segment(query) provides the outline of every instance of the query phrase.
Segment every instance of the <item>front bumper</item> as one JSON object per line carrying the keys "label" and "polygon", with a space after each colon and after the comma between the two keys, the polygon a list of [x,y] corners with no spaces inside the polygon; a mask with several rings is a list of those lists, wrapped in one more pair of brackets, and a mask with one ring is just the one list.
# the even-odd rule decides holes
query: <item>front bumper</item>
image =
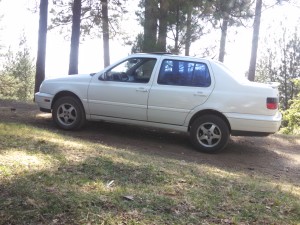
{"label": "front bumper", "polygon": [[42,109],[51,111],[51,107],[53,98],[54,96],[50,94],[42,93],[39,92],[35,93],[35,101],[41,110]]}

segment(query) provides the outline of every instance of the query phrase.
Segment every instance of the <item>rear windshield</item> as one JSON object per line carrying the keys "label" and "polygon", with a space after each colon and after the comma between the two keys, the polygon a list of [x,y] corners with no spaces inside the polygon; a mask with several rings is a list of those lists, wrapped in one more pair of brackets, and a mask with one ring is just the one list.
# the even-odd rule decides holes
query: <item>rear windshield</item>
{"label": "rear windshield", "polygon": [[246,83],[250,82],[245,76],[238,74],[234,72],[223,63],[218,61],[213,61],[217,64],[214,64],[219,67],[235,80],[239,82],[240,83]]}

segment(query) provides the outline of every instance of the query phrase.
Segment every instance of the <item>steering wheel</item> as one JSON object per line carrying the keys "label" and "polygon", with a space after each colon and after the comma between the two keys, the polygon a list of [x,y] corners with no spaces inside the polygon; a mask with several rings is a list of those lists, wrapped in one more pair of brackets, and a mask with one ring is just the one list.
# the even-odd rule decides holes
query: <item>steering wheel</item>
{"label": "steering wheel", "polygon": [[120,75],[120,80],[123,81],[128,81],[129,80],[129,76],[124,72],[123,71]]}

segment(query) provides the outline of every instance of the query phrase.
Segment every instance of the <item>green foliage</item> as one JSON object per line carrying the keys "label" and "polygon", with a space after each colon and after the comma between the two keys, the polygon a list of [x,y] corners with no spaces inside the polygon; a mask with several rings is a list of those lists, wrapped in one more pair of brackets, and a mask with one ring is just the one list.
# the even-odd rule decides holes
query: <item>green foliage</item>
{"label": "green foliage", "polygon": [[221,0],[216,0],[212,1],[208,1],[208,2],[212,2],[211,9],[211,22],[213,23],[214,27],[218,27],[220,26],[219,21],[227,17],[229,20],[229,26],[239,26],[244,25],[243,23],[243,19],[245,20],[250,19],[253,15],[251,8],[253,2],[249,0],[238,1],[226,0],[227,1]]}
{"label": "green foliage", "polygon": [[[152,14],[150,18],[145,18],[145,13],[146,9],[145,0],[140,0],[139,5],[140,10],[136,12],[140,25],[145,28],[145,24],[149,23],[152,20],[156,21],[157,26],[150,34],[154,34],[155,40],[150,40],[157,43],[147,43],[148,39],[141,40],[141,34],[138,35],[135,40],[129,43],[134,43],[133,51],[142,43],[145,46],[150,46],[149,48],[153,51],[168,51],[176,54],[181,53],[183,49],[190,48],[190,45],[201,37],[207,30],[207,24],[205,20],[207,15],[208,1],[182,0],[166,0],[160,1],[154,0],[150,1],[152,6]],[[168,43],[159,41],[168,39]],[[141,49],[141,51],[148,51],[150,50]]]}
{"label": "green foliage", "polygon": [[[300,87],[295,85],[294,80],[300,77],[300,37],[298,33],[299,27],[295,27],[294,30],[288,30],[285,28],[280,29],[283,31],[282,37],[277,38],[279,35],[273,35],[273,38],[269,37],[265,40],[265,44],[267,51],[263,55],[258,62],[256,71],[257,73],[255,80],[259,82],[279,82],[280,84],[279,89],[281,97],[281,106],[283,110],[289,109],[290,105],[293,102],[289,100],[294,100],[300,91]],[[274,44],[279,47],[274,48]]]}
{"label": "green foliage", "polygon": [[[257,75],[255,80],[259,82],[280,82],[279,90],[281,99],[281,103],[280,105],[283,111],[283,117],[281,133],[300,135],[300,38],[298,32],[299,27],[294,28],[294,30],[288,30],[282,26],[283,24],[281,23],[282,36],[278,38],[278,36],[268,37],[265,41],[267,49],[265,53],[260,59],[257,66]],[[275,48],[274,49],[274,44],[279,47]]]}
{"label": "green foliage", "polygon": [[295,86],[293,80],[300,77],[300,38],[297,27],[296,27],[294,31],[291,36],[287,40],[288,34],[286,33],[290,31],[284,29],[283,37],[282,42],[282,54],[281,63],[279,68],[279,72],[278,81],[282,83],[281,88],[284,109],[288,109],[290,105],[288,100],[293,100],[297,95],[299,93],[300,89]]}
{"label": "green foliage", "polygon": [[34,86],[34,77],[35,71],[33,63],[33,60],[30,55],[30,51],[26,44],[26,38],[22,36],[19,46],[19,51],[14,54],[10,49],[4,56],[5,61],[4,63],[3,70],[0,75],[0,96],[1,98],[22,100],[25,101],[29,100],[33,98]]}
{"label": "green foliage", "polygon": [[[168,51],[178,54],[185,50],[185,54],[189,56],[189,50],[192,43],[198,40],[207,33],[210,33],[211,28],[220,28],[220,22],[226,17],[228,20],[228,26],[238,26],[245,25],[242,23],[253,16],[252,10],[251,12],[252,1],[248,0],[238,1],[226,0],[228,1],[220,0],[205,0],[201,1],[193,0],[151,0],[152,4],[156,5],[150,20],[156,19],[157,23],[157,30],[152,31],[158,38],[156,45],[152,43],[149,44],[154,51],[156,50],[161,51],[166,48]],[[162,25],[161,18],[164,15],[163,21],[167,21],[167,27],[166,32],[167,40],[167,46],[160,46],[159,40],[160,32]],[[145,0],[140,0],[139,5],[140,10],[136,14],[141,25],[144,27],[147,22],[145,16]],[[167,10],[162,12],[162,2],[167,2]],[[138,36],[135,41],[141,41]],[[144,39],[144,43],[148,40]]]}
{"label": "green foliage", "polygon": [[[95,37],[101,36],[102,30],[102,20],[103,16],[101,13],[101,1],[96,0],[92,0],[86,1],[82,0],[81,15],[81,23],[80,27],[81,33],[81,37],[85,38],[86,36]],[[71,28],[72,20],[72,12],[73,0],[64,1],[60,0],[53,0],[53,7],[49,10],[52,15],[51,23],[49,29],[59,28],[61,33],[67,30],[68,32]],[[125,8],[126,2],[127,1],[111,0],[108,5],[109,14],[110,36],[114,37],[118,34],[120,35],[121,28],[119,24],[122,19],[122,16],[128,12]],[[66,37],[70,37],[67,34]]]}
{"label": "green foliage", "polygon": [[[288,110],[284,111],[283,116],[283,122],[284,128],[281,129],[281,132],[285,134],[289,134],[300,135],[300,92],[297,97],[289,101],[290,105],[290,106]],[[296,79],[298,80],[294,80],[294,84],[300,88],[300,79]]]}
{"label": "green foliage", "polygon": [[168,45],[168,50],[176,54],[181,53],[183,48],[187,48],[187,43],[189,46],[195,41],[200,39],[204,34],[209,32],[209,28],[207,25],[209,14],[206,13],[207,1],[202,1],[202,2],[190,0],[189,1],[177,0],[176,4],[170,4],[169,10],[168,21],[168,39],[172,40],[174,44]]}
{"label": "green foliage", "polygon": [[134,53],[138,53],[142,52],[143,42],[144,41],[144,37],[143,33],[139,33],[136,38],[135,41],[130,43],[131,44],[132,44],[131,52]]}
{"label": "green foliage", "polygon": [[256,68],[256,74],[255,81],[263,83],[274,82],[276,81],[277,71],[279,69],[275,68],[275,63],[274,63],[276,59],[276,55],[272,51],[272,49],[268,48],[266,50],[266,55],[262,56],[258,62]]}
{"label": "green foliage", "polygon": [[21,89],[20,88],[20,86],[17,81],[14,77],[4,73],[5,74],[0,74],[0,98],[17,99],[17,90]]}

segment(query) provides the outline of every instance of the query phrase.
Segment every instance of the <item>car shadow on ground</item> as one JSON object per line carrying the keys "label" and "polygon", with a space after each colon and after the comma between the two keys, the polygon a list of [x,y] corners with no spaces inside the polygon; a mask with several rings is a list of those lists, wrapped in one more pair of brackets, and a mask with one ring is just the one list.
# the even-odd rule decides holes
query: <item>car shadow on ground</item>
{"label": "car shadow on ground", "polygon": [[211,166],[225,170],[237,171],[251,175],[255,175],[268,176],[276,180],[282,180],[294,183],[299,185],[300,181],[300,147],[299,149],[300,138],[280,135],[272,135],[268,137],[232,137],[226,148],[218,154],[207,154],[199,152],[191,145],[187,134],[171,131],[127,125],[123,125],[105,122],[88,122],[84,128],[78,131],[64,131],[57,128],[53,123],[50,114],[40,113],[35,105],[25,105],[19,108],[16,104],[16,110],[7,110],[7,112],[1,112],[5,121],[9,122],[24,123],[68,136],[77,138],[84,141],[88,141],[94,143],[99,143],[128,151],[134,151],[139,153],[152,155],[201,164]]}
{"label": "car shadow on ground", "polygon": [[103,122],[90,122],[82,130],[74,132],[70,131],[60,131],[64,134],[92,142],[104,144],[113,147],[123,149],[126,151],[136,151],[143,154],[147,154],[201,164],[204,164],[222,169],[242,172],[251,176],[254,175],[268,176],[273,179],[286,181],[300,184],[300,152],[297,143],[286,142],[284,136],[254,137],[232,137],[225,149],[217,154],[206,154],[195,150],[189,141],[188,134],[181,133],[170,131],[125,125]]}

